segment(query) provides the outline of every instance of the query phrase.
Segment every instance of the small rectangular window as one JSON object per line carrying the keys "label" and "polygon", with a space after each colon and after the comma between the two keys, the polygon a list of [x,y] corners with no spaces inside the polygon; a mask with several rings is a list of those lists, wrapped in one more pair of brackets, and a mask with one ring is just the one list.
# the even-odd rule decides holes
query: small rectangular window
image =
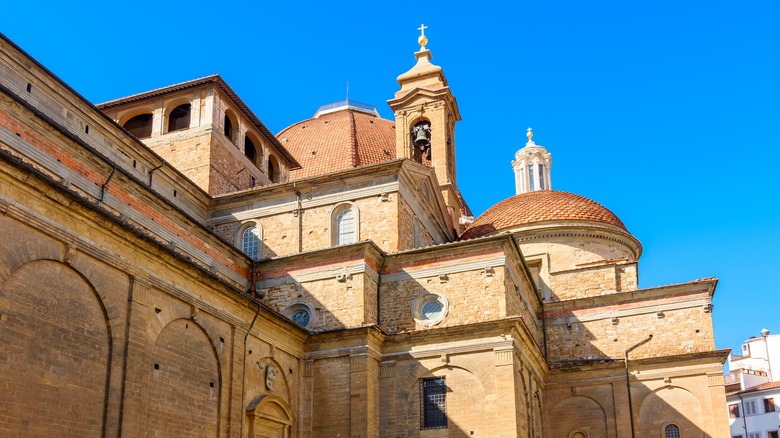
{"label": "small rectangular window", "polygon": [[446,405],[446,386],[444,377],[438,378],[429,378],[420,380],[421,410],[421,429],[447,428]]}
{"label": "small rectangular window", "polygon": [[745,410],[745,416],[758,414],[757,413],[757,407],[756,400],[749,400],[751,401],[744,402]]}
{"label": "small rectangular window", "polygon": [[532,191],[536,190],[534,167],[533,165],[529,165],[528,168],[529,183],[529,187],[530,191]]}
{"label": "small rectangular window", "polygon": [[775,412],[775,408],[774,399],[772,398],[767,398],[763,400],[764,406],[764,412],[766,413],[771,412]]}
{"label": "small rectangular window", "polygon": [[748,438],[761,438],[761,437],[759,432],[752,432],[748,433]]}
{"label": "small rectangular window", "polygon": [[739,409],[739,405],[737,404],[730,404],[729,406],[728,404],[730,418],[736,418],[740,417]]}
{"label": "small rectangular window", "polygon": [[769,431],[768,434],[767,438],[778,438],[778,431]]}

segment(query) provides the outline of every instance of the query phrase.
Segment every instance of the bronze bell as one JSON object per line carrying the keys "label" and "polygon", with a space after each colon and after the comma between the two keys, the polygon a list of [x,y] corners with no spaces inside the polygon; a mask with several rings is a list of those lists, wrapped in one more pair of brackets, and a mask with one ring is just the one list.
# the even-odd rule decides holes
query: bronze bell
{"label": "bronze bell", "polygon": [[414,145],[418,147],[423,148],[430,146],[429,134],[426,130],[421,128],[416,130],[416,133],[414,141]]}

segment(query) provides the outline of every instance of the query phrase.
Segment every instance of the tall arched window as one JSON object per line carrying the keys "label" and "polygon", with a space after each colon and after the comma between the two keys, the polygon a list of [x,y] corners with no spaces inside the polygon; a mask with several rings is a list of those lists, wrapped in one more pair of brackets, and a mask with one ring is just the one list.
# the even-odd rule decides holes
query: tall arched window
{"label": "tall arched window", "polygon": [[269,156],[268,163],[268,172],[267,174],[272,183],[277,183],[281,181],[281,170],[277,160],[274,156]]}
{"label": "tall arched window", "polygon": [[225,110],[224,117],[223,129],[223,133],[234,145],[238,145],[239,137],[238,138],[239,129],[238,120],[235,116],[231,110]]}
{"label": "tall arched window", "polygon": [[123,127],[137,138],[145,138],[150,137],[152,133],[153,117],[152,113],[147,113],[134,116],[126,122]]}
{"label": "tall arched window", "polygon": [[359,239],[359,212],[354,204],[346,203],[338,206],[331,212],[331,241],[333,246],[345,245],[357,242]]}
{"label": "tall arched window", "polygon": [[260,251],[260,234],[258,228],[254,224],[244,229],[241,234],[242,246],[241,244],[242,252],[254,260],[259,260],[261,254]]}
{"label": "tall arched window", "polygon": [[252,163],[256,165],[256,148],[254,144],[249,137],[250,136],[245,136],[244,147],[245,151],[245,155]]}
{"label": "tall arched window", "polygon": [[680,431],[678,426],[674,424],[670,424],[665,427],[665,438],[680,438]]}
{"label": "tall arched window", "polygon": [[337,216],[337,245],[343,245],[353,243],[356,241],[355,216],[353,209],[347,209],[340,212]]}
{"label": "tall arched window", "polygon": [[171,111],[169,115],[168,124],[168,132],[171,132],[179,130],[188,129],[190,125],[191,104],[183,104],[178,106]]}

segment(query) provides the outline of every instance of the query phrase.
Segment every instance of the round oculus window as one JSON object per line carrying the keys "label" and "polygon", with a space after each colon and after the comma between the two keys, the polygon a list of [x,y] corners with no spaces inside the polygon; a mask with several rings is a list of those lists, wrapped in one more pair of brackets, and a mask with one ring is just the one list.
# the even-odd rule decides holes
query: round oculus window
{"label": "round oculus window", "polygon": [[424,304],[421,312],[424,319],[428,320],[432,320],[437,318],[441,314],[444,309],[442,303],[437,300],[435,301],[429,301]]}
{"label": "round oculus window", "polygon": [[300,308],[293,313],[292,318],[293,321],[302,326],[305,327],[309,324],[311,316],[308,310],[303,308]]}
{"label": "round oculus window", "polygon": [[309,327],[315,318],[312,308],[307,304],[300,302],[291,304],[282,312],[295,323],[303,327]]}
{"label": "round oculus window", "polygon": [[427,326],[432,326],[441,322],[446,316],[448,312],[448,302],[445,296],[438,293],[426,292],[415,299],[411,304],[412,316],[418,323]]}

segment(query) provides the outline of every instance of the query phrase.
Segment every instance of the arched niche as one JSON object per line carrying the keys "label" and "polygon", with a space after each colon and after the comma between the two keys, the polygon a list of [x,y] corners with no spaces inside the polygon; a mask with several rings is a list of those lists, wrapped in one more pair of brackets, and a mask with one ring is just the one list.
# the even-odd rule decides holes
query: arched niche
{"label": "arched niche", "polygon": [[558,403],[550,412],[548,426],[551,436],[560,437],[569,437],[576,433],[582,433],[587,437],[603,437],[607,436],[607,430],[606,415],[604,409],[598,402],[591,398],[583,396],[572,396]]}
{"label": "arched niche", "polygon": [[637,436],[660,436],[665,426],[673,423],[679,427],[680,435],[687,438],[701,438],[706,437],[701,405],[696,396],[686,389],[674,386],[665,386],[653,391],[644,398],[639,409],[639,424],[637,432]]}
{"label": "arched niche", "polygon": [[249,437],[256,438],[288,438],[292,436],[292,431],[294,423],[294,417],[292,411],[283,399],[274,395],[263,395],[253,400],[246,408],[246,413],[248,417],[249,427]]}
{"label": "arched niche", "polygon": [[[219,411],[221,387],[220,367],[216,352],[209,336],[195,321],[188,319],[177,319],[168,323],[156,339],[149,364],[150,377],[148,382],[149,392],[147,406],[147,433],[151,436],[191,436],[216,437],[219,429]],[[180,435],[183,430],[189,431],[187,435]]]}
{"label": "arched niche", "polygon": [[104,303],[91,283],[75,269],[59,261],[47,260],[34,260],[18,266],[5,278],[0,291],[0,374],[5,385],[0,393],[0,425],[0,436],[50,436],[53,424],[58,426],[58,436],[101,436],[103,428],[111,366],[111,334]]}

